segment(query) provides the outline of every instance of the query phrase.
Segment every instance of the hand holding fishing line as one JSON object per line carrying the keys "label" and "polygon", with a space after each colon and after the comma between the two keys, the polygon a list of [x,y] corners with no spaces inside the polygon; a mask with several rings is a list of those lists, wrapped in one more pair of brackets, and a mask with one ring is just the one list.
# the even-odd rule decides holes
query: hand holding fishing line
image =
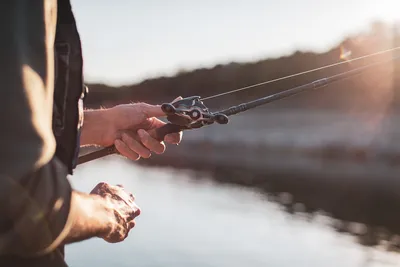
{"label": "hand holding fishing line", "polygon": [[123,241],[128,236],[129,232],[135,225],[135,218],[139,216],[141,211],[139,207],[135,203],[135,197],[130,193],[126,191],[122,185],[113,186],[106,183],[99,183],[91,192],[90,194],[97,195],[107,200],[107,210],[111,216],[108,216],[109,222],[103,231],[99,233],[99,237],[110,243],[115,243]]}

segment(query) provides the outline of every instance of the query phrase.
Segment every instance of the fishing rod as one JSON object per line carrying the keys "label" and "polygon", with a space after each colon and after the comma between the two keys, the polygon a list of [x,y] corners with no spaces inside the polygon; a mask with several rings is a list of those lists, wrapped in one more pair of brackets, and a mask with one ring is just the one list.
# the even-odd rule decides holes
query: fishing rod
{"label": "fishing rod", "polygon": [[[203,102],[205,100],[268,84],[274,82],[339,65],[369,57],[384,53],[391,52],[400,49],[400,47],[394,48],[342,62],[337,63],[311,70],[268,81],[248,86],[223,93],[203,98],[199,96],[192,96],[177,100],[170,103],[165,103],[161,105],[161,109],[166,115],[169,122],[163,126],[155,130],[155,138],[159,141],[163,141],[166,135],[172,133],[176,133],[185,130],[196,129],[216,123],[219,124],[226,124],[230,121],[228,117],[248,110],[307,91],[324,87],[330,84],[341,81],[362,73],[365,71],[384,64],[388,62],[392,62],[400,59],[400,55],[393,57],[389,59],[373,63],[331,76],[319,79],[309,83],[305,84],[248,102],[239,104],[217,112],[211,112]],[[118,153],[117,149],[113,145],[87,154],[79,157],[78,164],[82,164],[108,155]]]}

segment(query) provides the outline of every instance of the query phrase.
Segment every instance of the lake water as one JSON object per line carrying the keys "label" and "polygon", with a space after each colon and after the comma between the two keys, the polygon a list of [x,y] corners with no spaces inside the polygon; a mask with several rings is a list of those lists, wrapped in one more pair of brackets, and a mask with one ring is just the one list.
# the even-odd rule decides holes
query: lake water
{"label": "lake water", "polygon": [[208,140],[221,143],[228,142],[238,142],[258,145],[262,144],[280,148],[289,147],[301,149],[306,148],[320,148],[329,145],[349,147],[361,147],[381,151],[400,151],[400,127],[399,120],[400,114],[387,114],[383,112],[367,112],[308,110],[284,109],[254,109],[231,117],[229,123],[225,125],[214,125],[191,131],[185,131],[184,141]]}
{"label": "lake water", "polygon": [[199,179],[190,171],[167,169],[144,168],[114,156],[79,166],[74,176],[69,178],[76,189],[87,192],[99,182],[104,181],[114,184],[122,184],[136,196],[138,205],[143,209],[136,226],[124,242],[116,244],[110,244],[98,239],[94,239],[71,245],[66,248],[67,262],[74,267],[92,266],[101,267],[109,266],[164,267],[215,267],[224,266],[235,267],[243,266],[254,267],[277,266],[323,267],[386,266],[400,266],[400,258],[397,254],[376,250],[368,249],[356,243],[352,236],[337,233],[321,220],[309,222],[299,217],[292,216],[284,212],[277,204],[269,202],[262,194],[247,188],[216,184],[208,179]]}

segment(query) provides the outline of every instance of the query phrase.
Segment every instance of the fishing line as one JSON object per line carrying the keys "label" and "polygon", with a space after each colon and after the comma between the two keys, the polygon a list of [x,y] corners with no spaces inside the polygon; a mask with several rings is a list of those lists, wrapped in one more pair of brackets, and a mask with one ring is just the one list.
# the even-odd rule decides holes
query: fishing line
{"label": "fishing line", "polygon": [[400,49],[400,46],[397,47],[377,52],[356,58],[348,60],[335,63],[321,67],[310,70],[305,71],[290,75],[275,79],[255,84],[226,92],[217,94],[203,98],[201,98],[202,101],[211,99],[222,96],[227,95],[241,91],[247,90],[252,88],[257,87],[275,82],[285,80],[294,77],[299,76],[321,70],[348,63],[367,58],[386,53],[395,51]]}
{"label": "fishing line", "polygon": [[[383,61],[371,63],[357,68],[331,76],[319,79],[309,83],[305,84],[267,96],[263,97],[216,112],[210,112],[201,100],[209,99],[266,84],[323,69],[362,59],[400,49],[400,47],[390,49],[374,53],[343,62],[333,64],[311,70],[264,82],[241,88],[235,90],[201,99],[197,96],[188,97],[168,103],[162,104],[161,108],[166,115],[169,122],[160,128],[155,129],[155,139],[162,141],[167,134],[179,132],[183,130],[195,129],[212,124],[215,122],[219,124],[227,124],[229,120],[228,116],[234,115],[241,112],[285,98],[307,91],[323,87],[346,79],[362,73],[366,70],[370,69],[388,62],[392,62],[400,59],[400,55],[391,58]],[[80,164],[118,152],[115,146],[114,145],[102,149],[79,157],[78,164]]]}

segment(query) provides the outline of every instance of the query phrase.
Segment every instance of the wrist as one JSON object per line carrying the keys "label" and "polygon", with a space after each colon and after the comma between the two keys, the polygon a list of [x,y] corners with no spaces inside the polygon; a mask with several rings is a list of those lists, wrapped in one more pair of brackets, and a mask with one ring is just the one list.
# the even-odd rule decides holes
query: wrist
{"label": "wrist", "polygon": [[105,146],[105,136],[107,136],[107,131],[111,131],[110,126],[111,123],[107,115],[109,113],[109,109],[98,109],[96,110],[85,110],[84,115],[84,119],[81,136],[80,140],[82,146],[89,145],[96,145]]}
{"label": "wrist", "polygon": [[113,212],[109,207],[108,201],[104,198],[97,195],[86,194],[74,191],[73,194],[73,202],[72,211],[75,216],[68,236],[64,242],[66,244],[76,242],[94,237],[102,237],[108,235],[112,231],[113,227],[112,220]]}

